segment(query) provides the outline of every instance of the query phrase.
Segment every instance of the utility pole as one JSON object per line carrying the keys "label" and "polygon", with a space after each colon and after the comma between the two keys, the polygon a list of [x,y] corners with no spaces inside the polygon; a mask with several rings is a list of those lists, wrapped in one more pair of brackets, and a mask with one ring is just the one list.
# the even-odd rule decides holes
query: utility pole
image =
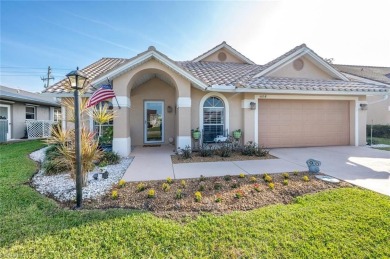
{"label": "utility pole", "polygon": [[50,80],[54,80],[54,77],[51,76],[51,68],[49,65],[47,73],[47,77],[45,78],[46,77],[41,77],[41,79],[43,82],[47,81],[47,84],[44,84],[44,85],[45,88],[49,87],[50,83],[49,85]]}

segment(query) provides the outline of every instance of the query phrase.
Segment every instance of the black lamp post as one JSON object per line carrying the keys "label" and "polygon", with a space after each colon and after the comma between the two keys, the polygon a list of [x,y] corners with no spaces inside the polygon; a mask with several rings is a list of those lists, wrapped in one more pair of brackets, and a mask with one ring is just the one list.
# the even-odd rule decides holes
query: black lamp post
{"label": "black lamp post", "polygon": [[75,126],[75,140],[76,170],[76,199],[77,203],[76,208],[81,208],[82,204],[82,185],[81,162],[81,155],[80,122],[80,111],[79,90],[83,89],[84,85],[87,80],[87,76],[77,68],[77,70],[71,72],[66,75],[69,81],[71,88],[74,89]]}

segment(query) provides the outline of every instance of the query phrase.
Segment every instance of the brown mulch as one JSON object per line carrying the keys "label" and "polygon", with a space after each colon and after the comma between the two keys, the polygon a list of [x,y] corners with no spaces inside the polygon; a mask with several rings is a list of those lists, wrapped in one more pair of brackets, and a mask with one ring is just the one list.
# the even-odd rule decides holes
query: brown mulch
{"label": "brown mulch", "polygon": [[[270,174],[275,187],[272,191],[269,187],[266,182],[262,179],[262,175],[246,175],[244,179],[237,176],[231,176],[231,180],[227,180],[222,177],[215,177],[200,179],[186,179],[184,189],[181,185],[181,180],[174,180],[168,191],[163,191],[162,186],[166,181],[153,181],[143,182],[146,186],[145,190],[138,192],[137,189],[138,182],[132,182],[126,183],[124,187],[115,189],[118,193],[118,199],[111,199],[111,193],[98,200],[90,201],[84,203],[84,208],[125,208],[145,210],[150,211],[159,216],[178,219],[188,216],[195,216],[203,212],[209,212],[215,214],[223,214],[238,210],[245,211],[277,203],[287,204],[292,202],[295,197],[310,193],[314,193],[328,189],[353,186],[351,184],[341,181],[338,183],[331,183],[320,180],[311,175],[307,172],[296,172],[294,173],[289,173],[288,185],[283,185],[284,178],[282,174]],[[203,185],[202,198],[201,202],[196,202],[193,195],[202,188]],[[254,190],[254,183],[249,180],[251,176],[256,177],[256,183],[259,185],[260,191]],[[149,189],[155,189],[155,198],[147,198]],[[176,199],[176,193],[181,188],[184,197],[180,199]],[[236,192],[241,190],[244,196],[239,199],[235,197]],[[310,179],[307,183],[302,179],[306,174]],[[217,182],[222,186],[218,189],[214,188]],[[215,201],[217,197],[221,197],[222,201],[218,203]],[[232,187],[233,183],[238,183],[239,187],[235,188]]]}
{"label": "brown mulch", "polygon": [[197,152],[193,152],[192,158],[186,159],[180,157],[180,156],[176,155],[172,155],[171,158],[173,164],[186,163],[208,162],[230,161],[234,161],[255,160],[275,159],[278,158],[269,154],[263,157],[253,156],[245,156],[238,152],[233,152],[231,156],[229,157],[221,157],[217,155],[214,155],[210,157],[204,157],[200,156]]}

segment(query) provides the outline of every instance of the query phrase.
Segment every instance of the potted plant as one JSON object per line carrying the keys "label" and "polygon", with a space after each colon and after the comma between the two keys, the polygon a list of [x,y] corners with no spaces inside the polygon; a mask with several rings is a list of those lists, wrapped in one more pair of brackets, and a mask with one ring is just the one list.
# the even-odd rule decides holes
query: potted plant
{"label": "potted plant", "polygon": [[234,131],[233,132],[233,136],[236,140],[237,139],[241,138],[241,133],[242,135],[241,129],[239,129]]}
{"label": "potted plant", "polygon": [[195,128],[197,129],[193,129],[192,132],[192,137],[195,139],[193,140],[198,140],[200,138],[201,134],[201,131],[200,133],[199,128]]}

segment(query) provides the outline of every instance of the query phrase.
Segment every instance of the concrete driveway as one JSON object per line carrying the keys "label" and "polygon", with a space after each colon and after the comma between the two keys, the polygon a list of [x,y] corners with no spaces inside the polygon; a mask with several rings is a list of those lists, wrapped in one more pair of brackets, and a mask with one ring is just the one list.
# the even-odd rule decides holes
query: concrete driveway
{"label": "concrete driveway", "polygon": [[321,161],[321,172],[356,185],[390,196],[390,151],[377,150],[367,147],[341,146],[343,147],[320,147],[298,148],[284,148],[272,149],[271,153],[281,159],[295,164],[301,166],[305,166],[305,161],[309,158],[313,158]]}

